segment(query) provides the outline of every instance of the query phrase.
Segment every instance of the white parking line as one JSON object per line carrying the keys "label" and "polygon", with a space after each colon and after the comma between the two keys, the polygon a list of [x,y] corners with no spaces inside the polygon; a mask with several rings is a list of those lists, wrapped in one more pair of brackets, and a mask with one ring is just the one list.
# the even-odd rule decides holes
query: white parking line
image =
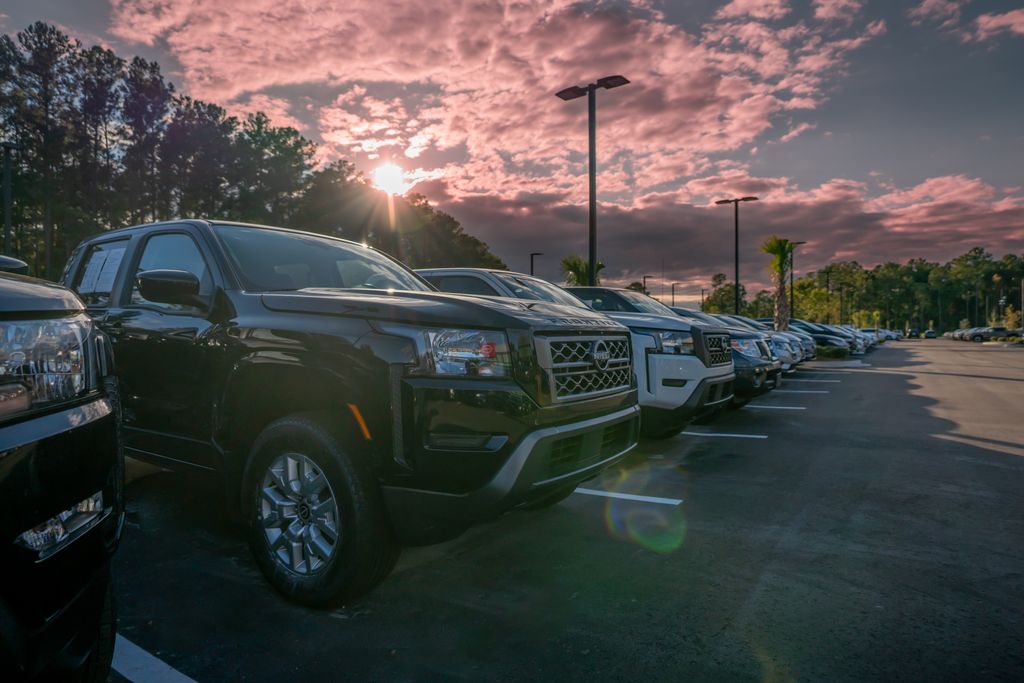
{"label": "white parking line", "polygon": [[806,410],[806,407],[780,406],[769,405],[753,404],[747,404],[747,408],[771,409],[784,410]]}
{"label": "white parking line", "polygon": [[848,375],[853,373],[846,371],[833,370],[799,369],[799,374],[820,374],[843,375]]}
{"label": "white parking line", "polygon": [[122,676],[134,682],[141,683],[196,683],[194,680],[176,670],[158,658],[144,650],[119,634],[116,637],[112,668]]}
{"label": "white parking line", "polygon": [[832,392],[825,390],[794,390],[776,389],[772,391],[775,393],[800,394],[828,394]]}
{"label": "white parking line", "polygon": [[762,440],[769,438],[765,435],[738,434],[720,433],[709,433],[682,431],[681,435],[694,436],[709,437],[732,438],[761,439]]}
{"label": "white parking line", "polygon": [[619,499],[641,502],[645,502],[668,505],[677,506],[684,502],[682,499],[677,499],[657,497],[615,492],[603,491],[585,488],[578,488],[574,491],[581,494]]}
{"label": "white parking line", "polygon": [[788,377],[783,381],[788,382],[797,382],[820,383],[841,383],[842,380],[811,379],[801,378],[794,378]]}

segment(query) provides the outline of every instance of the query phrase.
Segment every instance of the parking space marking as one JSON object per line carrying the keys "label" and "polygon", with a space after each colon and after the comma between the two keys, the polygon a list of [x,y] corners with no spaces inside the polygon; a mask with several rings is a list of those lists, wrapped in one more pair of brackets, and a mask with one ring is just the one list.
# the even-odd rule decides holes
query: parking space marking
{"label": "parking space marking", "polygon": [[811,379],[803,378],[798,378],[786,377],[784,381],[789,382],[797,382],[820,383],[842,383],[842,380]]}
{"label": "parking space marking", "polygon": [[821,374],[844,375],[848,375],[853,373],[846,371],[834,370],[802,369],[797,370],[802,374]]}
{"label": "parking space marking", "polygon": [[684,431],[680,434],[690,436],[726,438],[734,438],[757,439],[763,440],[769,437],[766,435],[739,434],[721,433],[716,433],[694,432]]}
{"label": "parking space marking", "polygon": [[747,404],[747,408],[771,409],[782,410],[806,410],[806,407],[782,406],[769,405],[755,404]]}
{"label": "parking space marking", "polygon": [[183,674],[153,655],[118,634],[116,638],[112,664],[112,668],[120,675],[134,682],[141,683],[196,683],[193,679]]}
{"label": "parking space marking", "polygon": [[794,390],[776,389],[772,391],[775,393],[802,394],[827,394],[832,393],[828,390]]}
{"label": "parking space marking", "polygon": [[580,494],[612,498],[640,502],[644,502],[675,506],[681,505],[684,501],[680,499],[666,498],[615,492],[604,491],[586,488],[577,488],[574,492]]}

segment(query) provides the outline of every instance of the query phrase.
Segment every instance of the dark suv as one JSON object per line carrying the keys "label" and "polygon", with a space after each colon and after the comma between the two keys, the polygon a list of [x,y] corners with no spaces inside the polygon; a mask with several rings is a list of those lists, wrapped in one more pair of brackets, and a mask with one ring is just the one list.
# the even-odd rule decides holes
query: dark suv
{"label": "dark suv", "polygon": [[118,446],[116,393],[109,345],[85,314],[81,300],[62,287],[18,275],[0,273],[0,520],[3,548],[0,562],[4,578],[0,590],[0,681],[31,679],[104,681],[109,670],[115,637],[115,619],[110,577],[110,559],[117,546],[122,526],[122,460]]}
{"label": "dark suv", "polygon": [[309,605],[327,605],[369,589],[391,572],[401,543],[430,543],[453,537],[472,524],[519,506],[549,506],[572,492],[577,484],[624,457],[636,445],[639,413],[627,330],[598,313],[563,306],[441,294],[398,261],[363,245],[299,231],[229,223],[191,220],[114,230],[83,243],[73,255],[65,280],[85,299],[90,313],[112,339],[122,388],[126,454],[167,466],[209,472],[221,478],[229,508],[242,511],[255,559],[270,582],[287,597]]}

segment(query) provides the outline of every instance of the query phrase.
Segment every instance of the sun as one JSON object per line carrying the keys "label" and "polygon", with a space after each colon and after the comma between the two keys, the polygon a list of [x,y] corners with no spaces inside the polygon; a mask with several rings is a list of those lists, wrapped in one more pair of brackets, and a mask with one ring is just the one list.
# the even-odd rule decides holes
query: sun
{"label": "sun", "polygon": [[391,195],[400,195],[404,193],[406,188],[403,171],[399,166],[391,163],[386,163],[376,168],[373,172],[373,183],[379,189]]}

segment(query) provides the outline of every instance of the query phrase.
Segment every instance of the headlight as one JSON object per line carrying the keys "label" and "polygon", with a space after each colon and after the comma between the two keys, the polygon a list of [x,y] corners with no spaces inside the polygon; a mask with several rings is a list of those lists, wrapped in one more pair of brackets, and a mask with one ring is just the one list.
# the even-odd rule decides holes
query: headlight
{"label": "headlight", "polygon": [[439,375],[456,375],[476,377],[504,377],[510,375],[510,357],[506,335],[502,332],[453,329],[449,330],[427,330],[429,360],[432,364],[433,373]]}
{"label": "headlight", "polygon": [[656,353],[679,355],[695,355],[692,333],[681,331],[643,329],[634,331],[654,337],[655,347],[651,352]]}
{"label": "headlight", "polygon": [[83,534],[100,520],[105,512],[102,492],[97,492],[79,503],[18,536],[17,542],[23,546],[38,553],[40,559],[44,559]]}
{"label": "headlight", "polygon": [[756,340],[750,339],[737,339],[733,338],[731,341],[731,347],[743,355],[755,358],[760,358],[760,351],[757,346]]}
{"label": "headlight", "polygon": [[86,341],[90,335],[91,323],[85,315],[68,319],[9,321],[0,322],[0,419],[38,408],[71,400],[89,390],[89,383]]}

